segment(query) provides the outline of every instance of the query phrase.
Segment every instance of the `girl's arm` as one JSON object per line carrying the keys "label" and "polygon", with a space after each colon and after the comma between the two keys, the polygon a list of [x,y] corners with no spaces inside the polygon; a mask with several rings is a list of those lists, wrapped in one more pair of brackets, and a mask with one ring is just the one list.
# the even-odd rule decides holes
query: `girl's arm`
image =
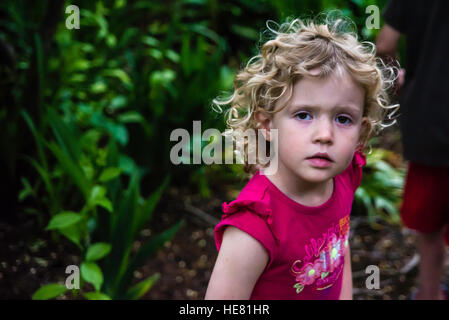
{"label": "girl's arm", "polygon": [[353,290],[352,275],[351,260],[350,249],[349,244],[345,254],[345,260],[344,264],[343,277],[342,288],[339,299],[342,300],[352,300],[353,298]]}
{"label": "girl's arm", "polygon": [[257,280],[267,264],[269,256],[262,244],[248,234],[235,227],[228,226],[224,232],[223,239],[215,265],[210,279],[205,297],[208,300],[226,300],[233,299],[246,300],[250,298],[252,291]]}

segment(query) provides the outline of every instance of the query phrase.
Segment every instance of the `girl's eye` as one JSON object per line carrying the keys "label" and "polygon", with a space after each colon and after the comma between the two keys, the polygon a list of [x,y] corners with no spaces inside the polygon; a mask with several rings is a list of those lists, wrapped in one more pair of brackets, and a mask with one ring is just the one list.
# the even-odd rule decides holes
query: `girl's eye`
{"label": "girl's eye", "polygon": [[297,114],[296,113],[296,117],[301,120],[311,120],[311,118],[310,114],[309,114],[306,112],[301,112]]}
{"label": "girl's eye", "polygon": [[347,125],[352,123],[352,121],[349,117],[345,116],[338,116],[336,119],[338,123],[342,124]]}

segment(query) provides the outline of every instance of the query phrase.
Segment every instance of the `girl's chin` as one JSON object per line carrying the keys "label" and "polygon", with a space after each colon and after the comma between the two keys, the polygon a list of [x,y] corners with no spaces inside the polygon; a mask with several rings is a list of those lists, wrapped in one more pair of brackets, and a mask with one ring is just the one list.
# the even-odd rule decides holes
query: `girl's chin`
{"label": "girl's chin", "polygon": [[314,173],[306,174],[299,174],[301,173],[296,174],[297,178],[309,183],[316,184],[324,183],[328,181],[334,177],[328,173],[330,172],[324,173],[320,173],[312,172]]}

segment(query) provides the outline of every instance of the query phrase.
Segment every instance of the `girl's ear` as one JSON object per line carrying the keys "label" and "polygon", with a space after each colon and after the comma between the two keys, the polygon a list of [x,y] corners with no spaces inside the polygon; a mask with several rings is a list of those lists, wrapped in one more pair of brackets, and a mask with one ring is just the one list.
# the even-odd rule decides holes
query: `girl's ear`
{"label": "girl's ear", "polygon": [[260,109],[254,113],[254,117],[256,124],[257,129],[266,129],[261,131],[265,139],[265,140],[270,141],[271,139],[270,133],[271,125],[271,121],[272,121],[270,116],[267,112],[262,109]]}
{"label": "girl's ear", "polygon": [[373,129],[373,126],[371,122],[368,117],[363,117],[362,120],[360,134],[359,142],[357,150],[358,149],[363,149],[366,144],[367,144],[369,136],[370,136]]}

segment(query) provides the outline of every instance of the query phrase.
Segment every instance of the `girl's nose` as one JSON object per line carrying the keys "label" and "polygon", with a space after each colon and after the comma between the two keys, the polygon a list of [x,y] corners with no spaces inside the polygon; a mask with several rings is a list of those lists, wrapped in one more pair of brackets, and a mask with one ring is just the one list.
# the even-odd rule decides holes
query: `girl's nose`
{"label": "girl's nose", "polygon": [[322,119],[324,120],[319,120],[316,122],[316,126],[314,135],[314,139],[313,139],[315,143],[328,144],[332,144],[333,142],[333,130],[332,123],[331,121],[326,119],[327,120]]}

